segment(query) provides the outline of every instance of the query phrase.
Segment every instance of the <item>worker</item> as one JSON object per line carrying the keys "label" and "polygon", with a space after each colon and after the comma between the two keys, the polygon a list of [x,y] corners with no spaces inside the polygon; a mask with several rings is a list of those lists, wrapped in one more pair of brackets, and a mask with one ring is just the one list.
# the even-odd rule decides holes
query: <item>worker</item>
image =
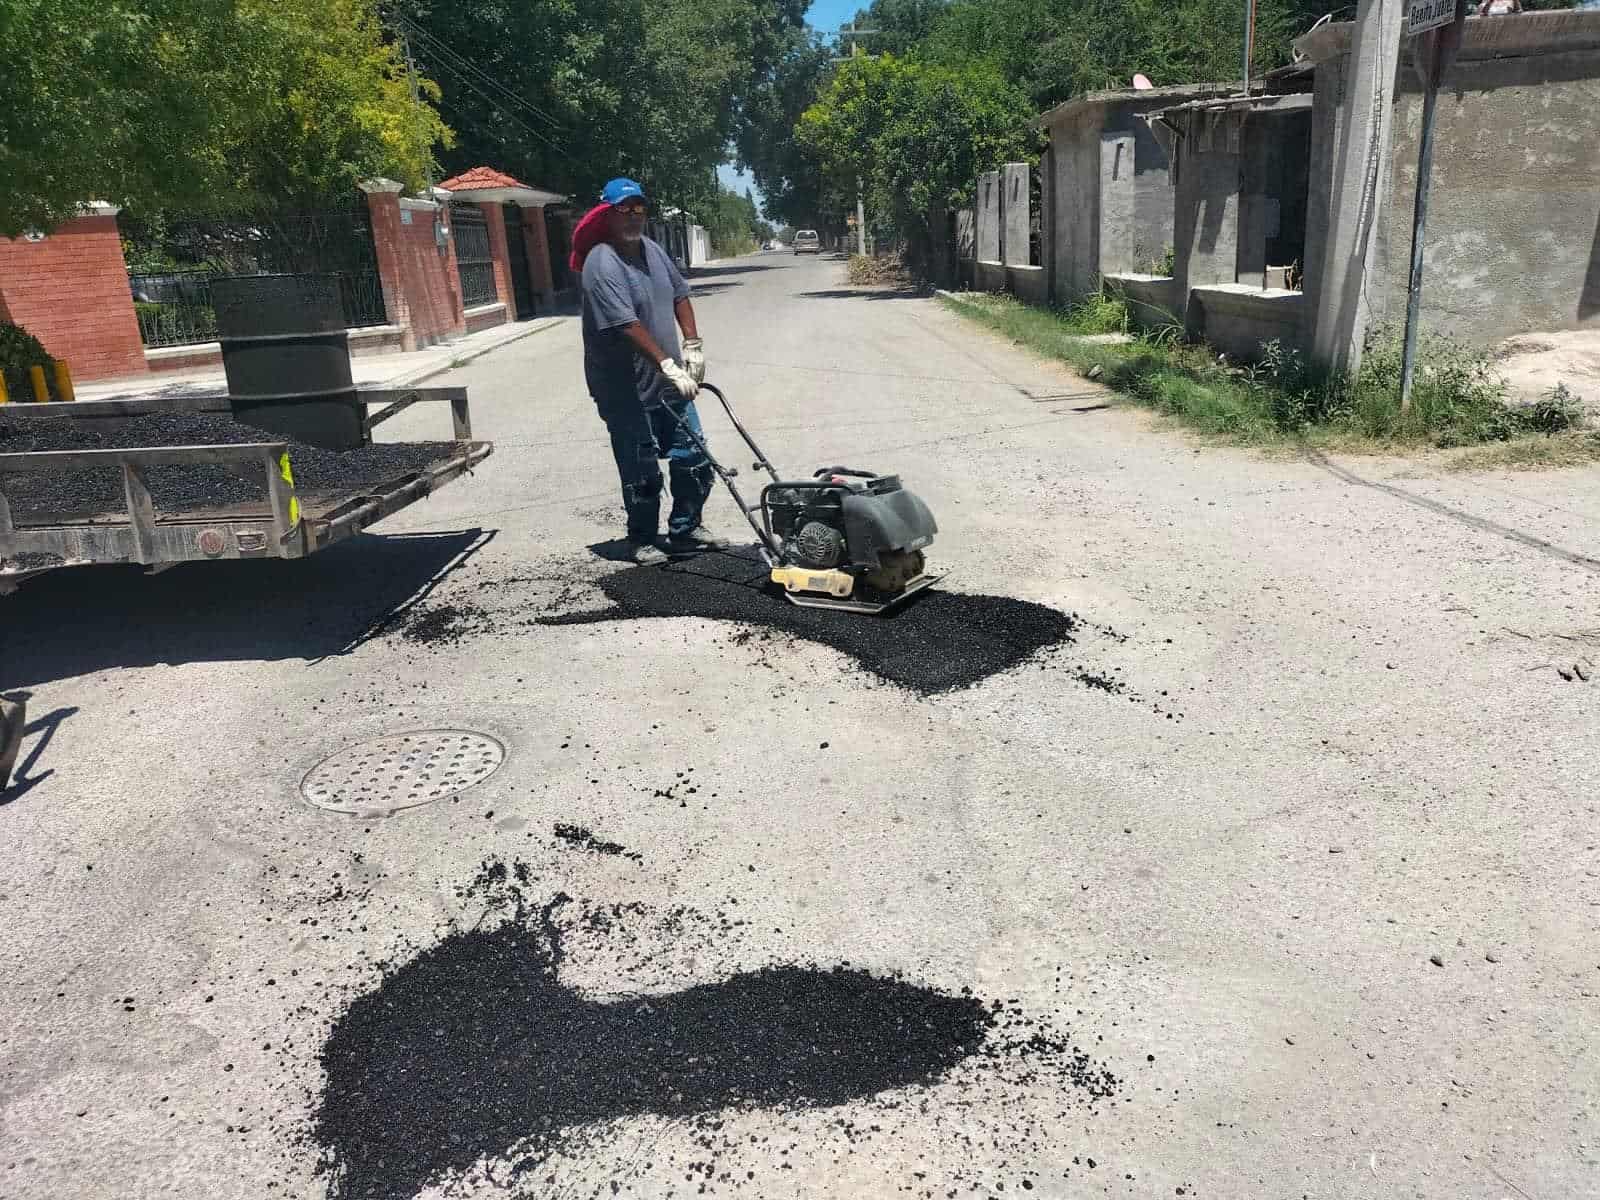
{"label": "worker", "polygon": [[[619,177],[604,185],[600,204],[583,218],[574,234],[571,265],[582,279],[582,330],[586,383],[609,433],[626,511],[626,556],[639,563],[663,561],[667,554],[696,553],[722,545],[701,529],[702,511],[712,485],[712,470],[704,453],[682,426],[701,432],[693,400],[704,377],[704,355],[687,282],[662,246],[645,235],[648,202],[639,183]],[[672,498],[665,551],[658,540],[662,478],[658,458],[668,461]]]}

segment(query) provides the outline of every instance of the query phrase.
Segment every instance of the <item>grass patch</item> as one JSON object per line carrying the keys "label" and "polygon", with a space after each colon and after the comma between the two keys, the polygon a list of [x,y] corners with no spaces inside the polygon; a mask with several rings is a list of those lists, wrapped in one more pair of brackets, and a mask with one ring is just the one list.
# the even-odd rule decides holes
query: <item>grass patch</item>
{"label": "grass patch", "polygon": [[1409,411],[1402,412],[1399,401],[1401,348],[1394,330],[1378,330],[1370,339],[1359,373],[1354,378],[1316,369],[1296,351],[1272,342],[1263,347],[1262,361],[1245,368],[1229,364],[1204,345],[1186,343],[1176,325],[1137,334],[1131,342],[1114,345],[1084,340],[1088,335],[1132,330],[1125,303],[1107,296],[1092,297],[1068,309],[1038,309],[1004,295],[968,294],[944,300],[948,308],[1038,352],[1068,363],[1086,374],[1099,367],[1099,378],[1116,391],[1200,433],[1237,444],[1271,447],[1312,446],[1350,452],[1382,453],[1427,448],[1482,448],[1451,460],[1452,470],[1573,465],[1600,457],[1600,436],[1586,430],[1581,404],[1562,386],[1531,406],[1509,404],[1507,386],[1484,355],[1438,336],[1423,337]]}
{"label": "grass patch", "polygon": [[1545,436],[1528,436],[1501,443],[1474,447],[1452,453],[1443,463],[1446,470],[1465,472],[1500,470],[1533,470],[1585,466],[1600,462],[1600,431],[1579,430]]}

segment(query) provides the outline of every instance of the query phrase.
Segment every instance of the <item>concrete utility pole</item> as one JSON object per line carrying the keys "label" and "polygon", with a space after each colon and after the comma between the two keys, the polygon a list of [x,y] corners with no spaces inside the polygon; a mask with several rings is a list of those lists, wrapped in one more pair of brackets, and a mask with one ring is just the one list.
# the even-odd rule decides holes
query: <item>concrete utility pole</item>
{"label": "concrete utility pole", "polygon": [[1412,0],[1408,7],[1407,34],[1411,37],[1413,60],[1425,91],[1414,207],[1411,265],[1403,348],[1400,411],[1410,411],[1420,311],[1425,248],[1425,227],[1430,188],[1438,89],[1443,77],[1459,51],[1467,13],[1467,0]]}
{"label": "concrete utility pole", "polygon": [[1245,0],[1243,59],[1243,92],[1248,96],[1252,79],[1256,16],[1256,0]]}
{"label": "concrete utility pole", "polygon": [[[857,251],[859,255],[866,256],[864,201],[859,176],[857,180],[856,200]],[[853,25],[840,28],[840,37],[851,36],[851,53],[849,57],[853,59],[862,56],[858,39],[861,34],[874,34],[882,31],[862,28]],[[834,62],[846,61],[842,58],[835,57]]]}
{"label": "concrete utility pole", "polygon": [[1360,0],[1348,58],[1342,63],[1344,94],[1352,98],[1341,124],[1334,134],[1332,186],[1328,201],[1327,252],[1318,286],[1313,357],[1326,365],[1352,372],[1359,367],[1370,314],[1365,277],[1376,243],[1378,221],[1386,203],[1390,172],[1394,87],[1405,7],[1394,0]]}

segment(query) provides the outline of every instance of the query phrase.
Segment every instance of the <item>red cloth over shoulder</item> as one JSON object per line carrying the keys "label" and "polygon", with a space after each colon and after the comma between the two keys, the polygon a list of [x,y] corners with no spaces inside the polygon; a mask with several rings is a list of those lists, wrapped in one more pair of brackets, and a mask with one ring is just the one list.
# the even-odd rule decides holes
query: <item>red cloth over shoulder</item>
{"label": "red cloth over shoulder", "polygon": [[589,210],[578,223],[573,234],[569,265],[573,272],[581,273],[587,255],[597,245],[606,239],[608,214],[612,206],[602,203]]}

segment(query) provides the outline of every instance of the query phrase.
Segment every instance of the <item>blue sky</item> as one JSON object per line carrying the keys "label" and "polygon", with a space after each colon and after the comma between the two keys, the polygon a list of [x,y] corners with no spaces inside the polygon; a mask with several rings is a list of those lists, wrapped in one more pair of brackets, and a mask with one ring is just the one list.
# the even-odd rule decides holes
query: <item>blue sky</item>
{"label": "blue sky", "polygon": [[[871,0],[813,0],[806,17],[808,23],[815,29],[821,31],[831,31],[854,18],[856,12],[869,6]],[[752,178],[746,173],[737,172],[731,164],[725,164],[718,170],[718,176],[723,185],[742,193],[747,187],[755,190],[757,204],[761,203],[762,197]]]}

